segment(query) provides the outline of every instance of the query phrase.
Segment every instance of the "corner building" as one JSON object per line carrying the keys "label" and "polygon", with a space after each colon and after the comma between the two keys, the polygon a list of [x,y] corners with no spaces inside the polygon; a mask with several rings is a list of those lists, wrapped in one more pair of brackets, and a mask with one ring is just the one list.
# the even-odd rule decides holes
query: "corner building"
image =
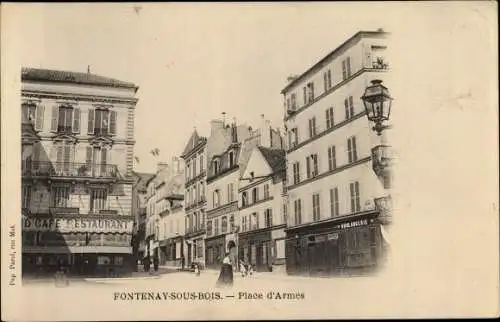
{"label": "corner building", "polygon": [[385,247],[384,228],[379,219],[380,210],[375,207],[375,200],[384,194],[384,184],[373,171],[371,150],[379,140],[367,118],[361,97],[372,79],[384,79],[388,71],[386,56],[388,34],[382,31],[368,32],[360,31],[346,41],[301,75],[291,78],[282,92],[284,96],[284,119],[287,132],[287,196],[288,220],[286,232],[286,262],[288,274],[318,275],[361,274],[377,269],[383,260]]}
{"label": "corner building", "polygon": [[22,238],[23,274],[51,274],[62,264],[68,268],[70,274],[112,276],[126,274],[132,270],[134,264],[131,241],[134,221],[132,210],[132,187],[134,180],[132,172],[134,142],[134,117],[137,100],[135,96],[138,88],[135,84],[87,73],[29,68],[23,68],[21,73],[22,143]]}

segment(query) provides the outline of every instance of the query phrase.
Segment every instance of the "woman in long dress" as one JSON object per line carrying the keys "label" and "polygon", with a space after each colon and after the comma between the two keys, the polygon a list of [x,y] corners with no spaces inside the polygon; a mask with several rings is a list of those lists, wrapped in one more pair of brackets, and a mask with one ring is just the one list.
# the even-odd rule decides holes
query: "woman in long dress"
{"label": "woman in long dress", "polygon": [[232,263],[230,258],[229,253],[226,253],[222,263],[221,269],[219,277],[217,281],[217,286],[220,286],[225,287],[223,286],[229,287],[233,285],[233,270]]}

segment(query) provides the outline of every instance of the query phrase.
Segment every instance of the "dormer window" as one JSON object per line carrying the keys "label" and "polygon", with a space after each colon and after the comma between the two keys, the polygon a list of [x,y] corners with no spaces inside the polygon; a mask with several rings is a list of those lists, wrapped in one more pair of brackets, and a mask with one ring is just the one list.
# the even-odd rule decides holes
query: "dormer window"
{"label": "dormer window", "polygon": [[214,174],[216,174],[220,172],[220,164],[219,160],[214,160],[213,163]]}

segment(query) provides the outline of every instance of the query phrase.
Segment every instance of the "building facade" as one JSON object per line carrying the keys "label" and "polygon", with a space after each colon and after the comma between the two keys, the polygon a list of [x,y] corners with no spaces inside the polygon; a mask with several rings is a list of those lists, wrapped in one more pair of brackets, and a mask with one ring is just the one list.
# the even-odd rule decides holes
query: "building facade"
{"label": "building facade", "polygon": [[250,157],[239,183],[239,205],[240,229],[238,240],[239,259],[252,265],[258,271],[284,271],[285,263],[285,232],[286,220],[283,205],[283,198],[286,187],[286,166],[285,151],[281,149],[272,149],[258,145],[252,151]]}
{"label": "building facade", "polygon": [[361,97],[372,79],[383,79],[388,71],[386,56],[388,34],[382,31],[370,32],[361,31],[357,33],[300,76],[292,78],[282,92],[284,96],[284,118],[287,131],[287,194],[288,220],[286,250],[287,272],[291,274],[325,275],[372,271],[380,266],[385,253],[384,227],[379,219],[380,211],[375,205],[377,200],[384,196],[386,187],[373,171],[371,149],[378,144],[379,139],[369,124]]}
{"label": "building facade", "polygon": [[[183,162],[180,158],[174,157],[170,163],[160,162],[157,165],[157,170],[154,176],[146,182],[146,187],[147,191],[146,208],[146,231],[145,235],[146,255],[151,260],[157,258],[160,265],[172,264],[178,259],[180,264],[182,255],[178,257],[170,251],[174,247],[177,249],[183,249],[184,223],[183,195],[184,189],[184,166]],[[171,246],[172,243],[176,246]]]}
{"label": "building facade", "polygon": [[185,255],[187,267],[190,267],[193,263],[197,263],[200,267],[204,267],[205,263],[205,249],[204,240],[206,236],[205,225],[206,220],[205,215],[207,201],[205,192],[206,190],[207,168],[207,138],[199,136],[195,129],[188,142],[181,157],[185,160],[185,192],[184,207],[186,215],[185,220],[186,233],[185,236],[186,244]]}
{"label": "building facade", "polygon": [[131,210],[133,177],[132,172],[132,161],[134,146],[134,120],[137,85],[89,73],[85,73],[29,68],[23,68],[21,73],[22,135],[22,202],[23,224],[23,274],[41,274],[52,273],[62,265],[68,268],[70,274],[103,275],[127,274],[134,266],[131,243],[134,218]]}

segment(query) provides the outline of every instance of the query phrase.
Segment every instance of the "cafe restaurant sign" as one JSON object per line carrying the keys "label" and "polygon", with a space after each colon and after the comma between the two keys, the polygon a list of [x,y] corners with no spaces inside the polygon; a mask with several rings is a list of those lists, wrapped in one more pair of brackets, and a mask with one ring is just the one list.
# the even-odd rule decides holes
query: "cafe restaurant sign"
{"label": "cafe restaurant sign", "polygon": [[133,220],[117,219],[89,218],[32,218],[24,217],[22,225],[24,231],[36,231],[59,232],[63,233],[68,232],[99,233],[131,233],[133,226]]}
{"label": "cafe restaurant sign", "polygon": [[338,228],[343,229],[356,227],[368,225],[368,220],[366,219],[361,219],[363,220],[359,220],[348,222],[342,223],[335,226],[335,228]]}

